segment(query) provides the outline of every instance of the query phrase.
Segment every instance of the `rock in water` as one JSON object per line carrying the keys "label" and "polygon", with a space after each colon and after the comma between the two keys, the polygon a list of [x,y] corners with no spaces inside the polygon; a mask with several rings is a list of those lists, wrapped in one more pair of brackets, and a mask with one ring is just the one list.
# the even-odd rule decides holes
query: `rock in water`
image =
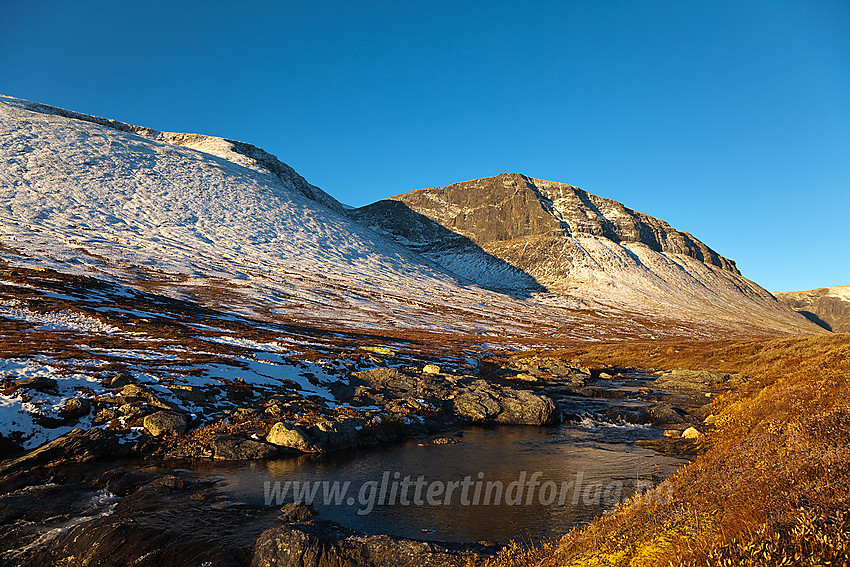
{"label": "rock in water", "polygon": [[276,422],[272,428],[266,438],[268,442],[278,446],[302,452],[316,452],[318,449],[315,444],[308,436],[304,429],[299,426],[283,422]]}

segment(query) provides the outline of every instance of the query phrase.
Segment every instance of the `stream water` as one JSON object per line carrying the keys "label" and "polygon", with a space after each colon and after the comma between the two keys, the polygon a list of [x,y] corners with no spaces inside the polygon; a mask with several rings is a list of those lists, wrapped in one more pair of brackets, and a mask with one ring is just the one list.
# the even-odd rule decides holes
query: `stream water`
{"label": "stream water", "polygon": [[461,542],[482,541],[505,543],[511,539],[531,541],[564,533],[573,526],[591,520],[638,490],[658,483],[688,461],[663,455],[634,445],[634,440],[658,438],[659,430],[646,426],[608,423],[586,419],[579,423],[550,428],[507,426],[463,429],[462,435],[452,436],[458,443],[441,445],[425,440],[410,440],[390,446],[317,456],[303,456],[234,465],[198,464],[194,474],[219,481],[218,488],[229,502],[275,506],[295,500],[310,500],[324,518],[370,534],[385,534],[417,539]]}

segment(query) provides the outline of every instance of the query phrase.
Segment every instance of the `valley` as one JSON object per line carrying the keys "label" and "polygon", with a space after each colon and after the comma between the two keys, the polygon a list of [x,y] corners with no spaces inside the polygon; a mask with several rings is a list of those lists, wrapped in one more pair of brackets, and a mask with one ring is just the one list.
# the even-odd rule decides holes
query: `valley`
{"label": "valley", "polygon": [[[9,97],[0,97],[0,526],[0,565],[346,565],[737,565],[758,551],[776,565],[804,554],[817,564],[846,557],[850,540],[847,400],[850,340],[843,331],[842,287],[774,296],[742,275],[735,263],[668,223],[572,186],[512,173],[404,193],[352,211],[275,157],[250,144],[204,135],[163,132]],[[315,503],[303,493],[268,499],[274,482],[328,483],[353,482],[351,502]],[[493,484],[507,503],[513,481],[521,478],[528,505],[462,504]],[[422,476],[431,481],[419,506],[394,507],[400,479]]]}

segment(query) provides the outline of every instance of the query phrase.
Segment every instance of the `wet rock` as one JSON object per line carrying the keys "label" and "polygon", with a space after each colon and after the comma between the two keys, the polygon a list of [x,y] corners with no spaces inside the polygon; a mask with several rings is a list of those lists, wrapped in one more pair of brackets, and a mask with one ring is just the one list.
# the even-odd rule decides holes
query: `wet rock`
{"label": "wet rock", "polygon": [[491,422],[509,424],[536,425],[549,425],[557,422],[559,415],[558,410],[551,398],[528,391],[493,385],[481,380],[472,383],[455,397],[453,405],[454,413],[463,419],[473,422]]}
{"label": "wet rock", "polygon": [[144,418],[143,425],[150,434],[156,437],[164,435],[170,436],[183,434],[186,430],[187,426],[187,420],[183,415],[178,413],[165,411],[159,411],[149,415]]}
{"label": "wet rock", "polygon": [[266,459],[277,456],[278,452],[278,448],[270,444],[237,436],[223,436],[212,440],[213,455],[215,459],[236,461]]}
{"label": "wet rock", "polygon": [[281,515],[277,517],[281,521],[286,523],[301,522],[307,521],[318,514],[313,506],[307,505],[301,502],[291,502],[284,504],[281,508]]}
{"label": "wet rock", "polygon": [[121,457],[130,454],[130,447],[122,444],[119,438],[112,432],[100,429],[92,429],[87,431],[77,428],[63,436],[19,457],[5,462],[0,465],[0,478],[40,466],[53,466],[67,462],[79,463],[92,461],[107,457]]}
{"label": "wet rock", "polygon": [[644,424],[650,421],[650,418],[647,409],[643,407],[623,406],[618,405],[607,408],[601,412],[605,417],[614,422],[622,422],[634,424]]}
{"label": "wet rock", "polygon": [[441,370],[439,366],[435,364],[427,364],[423,367],[422,372],[425,374],[440,374]]}
{"label": "wet rock", "polygon": [[685,412],[666,403],[660,403],[647,408],[647,414],[651,424],[656,427],[670,426],[680,424],[684,422],[684,418]]}
{"label": "wet rock", "polygon": [[674,456],[693,456],[703,449],[698,439],[689,439],[669,437],[664,437],[654,440],[638,440],[634,443],[641,447],[656,451],[662,454]]}
{"label": "wet rock", "polygon": [[283,422],[276,422],[272,428],[266,438],[269,443],[281,447],[301,452],[315,452],[319,451],[314,442],[302,428],[296,425]]}
{"label": "wet rock", "polygon": [[103,567],[182,567],[186,566],[243,567],[250,564],[254,546],[260,534],[278,524],[276,509],[253,509],[242,506],[219,506],[214,492],[208,485],[171,475],[167,475],[145,483],[117,502],[112,514],[102,516],[60,531],[48,545],[39,546],[20,567],[96,565]]}
{"label": "wet rock", "polygon": [[345,449],[358,446],[359,434],[357,427],[358,422],[363,420],[348,419],[341,421],[323,421],[309,428],[308,433],[308,437],[313,440],[322,450],[331,451]]}
{"label": "wet rock", "polygon": [[496,548],[477,545],[434,543],[395,538],[384,535],[365,535],[329,522],[312,520],[277,527],[263,533],[258,539],[251,567],[389,567],[442,567],[447,565],[474,564],[495,553]]}

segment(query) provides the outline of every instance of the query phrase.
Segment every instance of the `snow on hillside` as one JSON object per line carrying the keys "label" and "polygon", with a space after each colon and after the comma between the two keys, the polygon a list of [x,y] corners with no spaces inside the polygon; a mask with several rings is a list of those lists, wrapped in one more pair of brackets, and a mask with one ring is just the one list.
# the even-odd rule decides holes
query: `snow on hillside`
{"label": "snow on hillside", "polygon": [[[682,322],[689,324],[691,336],[716,336],[720,327],[745,333],[782,328],[773,320],[759,322],[711,316],[710,309],[689,310],[689,306],[644,306],[634,290],[618,281],[599,281],[599,273],[576,264],[569,296],[534,293],[513,295],[485,289],[460,276],[479,277],[490,269],[477,258],[459,256],[451,259],[449,270],[351,220],[340,205],[271,156],[247,144],[198,135],[165,133],[4,97],[0,101],[0,257],[10,264],[48,267],[62,272],[97,275],[176,297],[192,297],[228,311],[259,317],[359,328],[406,328],[447,332],[552,335],[579,339],[680,334]],[[599,239],[582,243],[591,259],[605,254],[634,272],[645,269]],[[636,247],[632,254],[648,264],[659,260]]]}
{"label": "snow on hillside", "polygon": [[[537,329],[547,317],[552,328],[577,338],[597,336],[591,320],[566,328],[542,304],[531,306],[507,295],[487,291],[464,280],[349,219],[344,213],[317,202],[278,174],[257,166],[251,167],[184,146],[174,145],[97,122],[37,111],[43,107],[4,96],[0,101],[0,255],[8,264],[45,267],[68,273],[98,275],[177,297],[203,297],[209,304],[239,313],[362,328],[410,328],[463,332],[525,333]],[[171,137],[232,158],[217,142],[206,144],[201,137]],[[144,135],[159,136],[157,132],[139,129]]]}
{"label": "snow on hillside", "polygon": [[[316,404],[336,405],[330,389],[336,373],[389,351],[396,365],[422,364],[403,350],[430,348],[444,361],[466,356],[445,334],[467,334],[463,349],[545,344],[556,339],[596,340],[680,336],[707,338],[798,330],[778,319],[713,314],[712,308],[737,299],[716,294],[714,278],[727,277],[691,258],[660,258],[635,245],[612,247],[603,239],[579,240],[588,257],[623,267],[618,278],[603,277],[590,265],[575,264],[568,284],[558,294],[527,290],[530,276],[473,250],[431,258],[355,222],[344,207],[272,156],[248,144],[202,135],[167,133],[0,96],[0,346],[0,440],[13,432],[27,449],[58,436],[71,428],[67,404],[72,400],[118,397],[124,377],[203,423],[224,410],[238,407],[238,396],[300,395],[314,397]],[[705,286],[704,306],[658,302],[659,293],[675,296],[674,286],[694,287]],[[643,297],[640,287],[664,269],[658,262],[673,262],[693,279],[657,278]],[[119,413],[112,417],[87,416],[85,425],[103,426],[129,417]],[[424,332],[445,333],[438,339],[423,339]],[[751,293],[741,277],[741,290]],[[364,342],[371,350],[362,358]]]}

